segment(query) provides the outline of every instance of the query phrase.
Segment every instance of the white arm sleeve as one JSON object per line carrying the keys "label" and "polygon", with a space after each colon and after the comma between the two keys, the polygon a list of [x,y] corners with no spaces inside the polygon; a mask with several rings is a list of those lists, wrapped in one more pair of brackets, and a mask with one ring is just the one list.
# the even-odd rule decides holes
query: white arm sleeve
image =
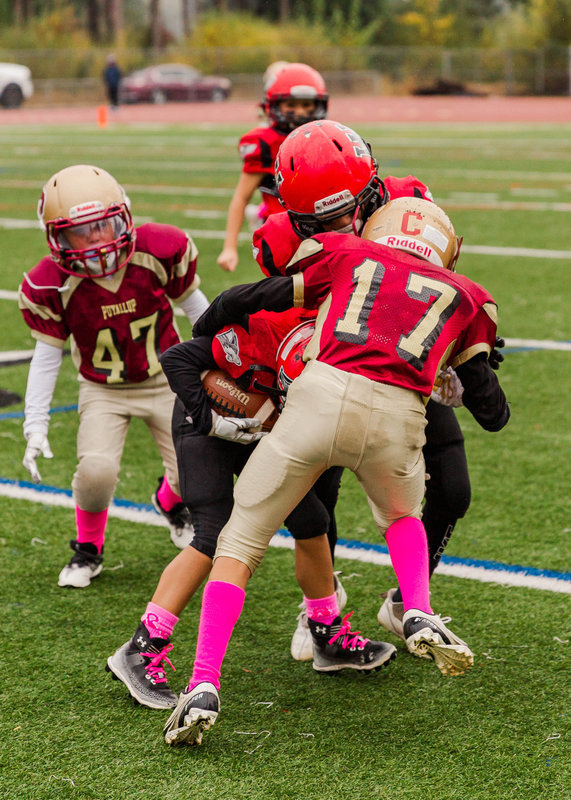
{"label": "white arm sleeve", "polygon": [[49,425],[49,411],[52,398],[63,356],[63,350],[59,348],[41,341],[37,341],[29,370],[25,400],[25,408],[24,435],[27,440],[32,433],[47,435]]}
{"label": "white arm sleeve", "polygon": [[210,304],[203,292],[199,289],[197,289],[190,294],[180,303],[178,304],[193,325],[196,321],[209,306]]}

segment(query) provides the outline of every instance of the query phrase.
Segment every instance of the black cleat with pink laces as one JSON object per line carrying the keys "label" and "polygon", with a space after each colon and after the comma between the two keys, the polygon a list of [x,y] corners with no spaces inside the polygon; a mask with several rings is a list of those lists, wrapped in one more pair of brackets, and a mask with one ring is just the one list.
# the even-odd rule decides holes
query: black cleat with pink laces
{"label": "black cleat with pink laces", "polygon": [[169,688],[165,672],[165,664],[176,670],[167,655],[174,648],[169,639],[151,638],[145,626],[141,621],[132,639],[118,649],[107,661],[106,670],[112,673],[113,678],[124,682],[135,702],[155,709],[169,709],[176,706],[178,698]]}
{"label": "black cleat with pink laces", "polygon": [[349,612],[342,618],[338,617],[329,625],[308,618],[308,623],[313,639],[313,668],[319,672],[334,672],[346,669],[353,669],[367,673],[379,669],[396,657],[396,648],[391,644],[379,641],[373,641],[365,637],[358,631],[352,631],[350,625],[350,618],[353,612]]}

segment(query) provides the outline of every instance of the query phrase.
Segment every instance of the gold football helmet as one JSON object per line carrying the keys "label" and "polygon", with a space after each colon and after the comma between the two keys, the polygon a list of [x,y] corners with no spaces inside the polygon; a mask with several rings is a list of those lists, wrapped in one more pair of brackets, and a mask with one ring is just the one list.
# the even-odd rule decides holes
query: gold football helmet
{"label": "gold football helmet", "polygon": [[362,238],[374,241],[403,251],[454,272],[459,253],[462,239],[456,236],[452,223],[443,210],[433,202],[415,197],[402,197],[391,201],[374,212],[367,221],[361,234]]}
{"label": "gold football helmet", "polygon": [[48,244],[53,258],[64,272],[81,277],[93,278],[111,275],[125,265],[133,254],[135,243],[135,229],[129,209],[130,202],[123,189],[109,173],[95,166],[87,165],[75,165],[66,168],[53,175],[44,186],[37,210],[39,220],[46,233]]}

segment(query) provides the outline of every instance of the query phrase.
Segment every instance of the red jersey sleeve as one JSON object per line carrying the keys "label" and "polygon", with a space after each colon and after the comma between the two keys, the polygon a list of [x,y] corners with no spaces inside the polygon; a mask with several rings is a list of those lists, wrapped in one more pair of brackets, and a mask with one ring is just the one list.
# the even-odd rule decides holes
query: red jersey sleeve
{"label": "red jersey sleeve", "polygon": [[274,127],[258,127],[244,134],[239,141],[238,150],[243,163],[242,171],[246,173],[262,173],[274,175],[276,157],[280,146],[285,138],[285,134],[278,132]]}
{"label": "red jersey sleeve", "polygon": [[483,352],[488,356],[495,344],[497,329],[497,306],[491,295],[482,287],[464,276],[455,274],[457,280],[471,300],[473,309],[469,324],[459,338],[449,359],[449,364],[454,368],[464,363],[477,354]]}
{"label": "red jersey sleeve", "polygon": [[383,177],[383,182],[389,194],[389,199],[392,200],[401,197],[415,197],[433,201],[433,197],[428,187],[413,175],[409,175],[402,178],[391,176]]}
{"label": "red jersey sleeve", "polygon": [[287,211],[270,216],[266,221],[253,235],[253,255],[265,276],[284,275],[289,274],[287,266],[303,241],[292,226]]}

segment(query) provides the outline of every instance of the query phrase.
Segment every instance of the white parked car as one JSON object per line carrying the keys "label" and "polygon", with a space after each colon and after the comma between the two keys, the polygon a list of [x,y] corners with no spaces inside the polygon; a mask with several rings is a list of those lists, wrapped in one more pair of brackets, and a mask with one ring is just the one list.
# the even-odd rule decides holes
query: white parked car
{"label": "white parked car", "polygon": [[23,100],[31,97],[33,93],[33,86],[30,69],[23,65],[8,63],[0,63],[0,106],[7,108],[17,108],[22,104]]}

